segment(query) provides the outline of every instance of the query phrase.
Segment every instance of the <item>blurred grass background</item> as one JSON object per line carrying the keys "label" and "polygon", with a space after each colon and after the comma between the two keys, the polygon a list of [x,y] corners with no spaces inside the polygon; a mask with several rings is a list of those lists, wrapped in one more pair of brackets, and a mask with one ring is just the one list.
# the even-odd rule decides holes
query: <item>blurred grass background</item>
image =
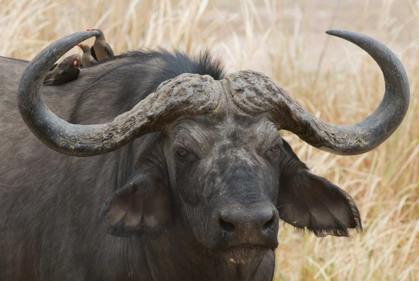
{"label": "blurred grass background", "polygon": [[[160,47],[175,48],[194,55],[204,48],[210,48],[214,54],[223,58],[228,72],[247,69],[264,72],[307,109],[324,121],[335,124],[353,124],[363,119],[377,107],[383,95],[384,85],[380,70],[368,55],[348,42],[324,34],[327,29],[343,29],[365,33],[379,40],[391,48],[404,64],[409,76],[412,96],[409,112],[403,123],[393,136],[377,149],[363,155],[347,157],[333,155],[314,149],[289,133],[283,133],[301,159],[306,162],[313,172],[327,178],[347,191],[355,198],[363,220],[364,230],[362,234],[352,232],[351,238],[324,237],[320,239],[308,234],[297,235],[292,227],[284,225],[279,234],[275,280],[419,280],[419,96],[418,92],[419,66],[419,0],[318,0],[259,0],[216,1],[128,0],[65,1],[61,0],[0,0],[0,55],[29,60],[50,43],[66,35],[89,28],[101,28],[116,54],[130,50]],[[81,52],[75,48],[70,53]]]}

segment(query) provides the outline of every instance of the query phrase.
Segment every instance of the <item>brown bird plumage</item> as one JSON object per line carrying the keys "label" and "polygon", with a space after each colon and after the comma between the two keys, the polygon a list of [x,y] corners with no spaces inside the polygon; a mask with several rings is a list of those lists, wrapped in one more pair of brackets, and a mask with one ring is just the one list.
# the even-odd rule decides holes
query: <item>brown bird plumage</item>
{"label": "brown bird plumage", "polygon": [[102,31],[98,29],[87,29],[87,31],[98,31],[99,33],[100,34],[96,35],[96,39],[94,44],[91,48],[91,53],[94,58],[99,62],[107,59],[114,56],[113,50],[110,46],[106,41],[105,37]]}
{"label": "brown bird plumage", "polygon": [[83,52],[82,58],[81,59],[82,67],[89,67],[94,65],[98,63],[96,59],[92,56],[90,47],[88,45],[82,44],[78,44],[77,46],[81,48]]}
{"label": "brown bird plumage", "polygon": [[56,64],[51,68],[46,77],[44,81],[44,85],[49,86],[54,86],[63,84],[77,79],[80,72],[80,68],[81,62],[80,55],[72,55],[67,57],[58,64]]}

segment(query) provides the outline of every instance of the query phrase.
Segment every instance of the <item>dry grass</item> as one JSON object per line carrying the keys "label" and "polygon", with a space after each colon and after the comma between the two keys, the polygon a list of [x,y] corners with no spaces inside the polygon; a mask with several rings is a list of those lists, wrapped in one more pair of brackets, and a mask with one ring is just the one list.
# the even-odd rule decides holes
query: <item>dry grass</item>
{"label": "dry grass", "polygon": [[173,47],[193,54],[208,46],[225,60],[229,70],[250,69],[264,72],[292,94],[297,101],[327,122],[337,124],[351,124],[361,120],[374,110],[381,100],[384,87],[379,69],[367,55],[349,43],[335,38],[328,39],[324,32],[328,28],[346,29],[366,33],[378,39],[393,49],[405,65],[409,75],[412,94],[409,112],[403,124],[390,139],[378,148],[364,155],[349,157],[336,156],[313,149],[291,134],[284,134],[299,156],[316,173],[326,177],[350,193],[356,200],[364,222],[364,232],[360,234],[352,233],[351,239],[330,237],[320,239],[309,235],[298,236],[290,226],[283,228],[279,236],[280,245],[277,251],[277,266],[275,280],[419,280],[419,97],[418,93],[419,67],[419,1],[399,0],[313,1],[309,0],[259,1],[169,1],[138,0],[116,1],[107,0],[85,1],[79,0],[70,5],[68,1],[26,0],[0,0],[0,55],[29,59],[51,42],[65,35],[88,28],[102,28],[116,53],[139,48],[152,48],[156,46]]}

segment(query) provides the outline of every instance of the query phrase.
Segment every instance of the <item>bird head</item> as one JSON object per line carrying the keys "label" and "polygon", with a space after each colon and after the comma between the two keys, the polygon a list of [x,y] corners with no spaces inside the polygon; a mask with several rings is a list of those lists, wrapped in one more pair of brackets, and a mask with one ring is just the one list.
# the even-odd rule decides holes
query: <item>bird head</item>
{"label": "bird head", "polygon": [[95,36],[97,37],[95,38],[104,37],[104,33],[99,29],[86,29],[86,31],[98,31],[99,33],[99,34]]}
{"label": "bird head", "polygon": [[81,50],[84,52],[82,53],[89,53],[90,51],[90,47],[88,45],[84,44],[77,44],[78,47],[82,49]]}
{"label": "bird head", "polygon": [[76,68],[80,68],[81,64],[80,60],[80,56],[76,56],[75,58],[74,56],[73,62],[73,66]]}

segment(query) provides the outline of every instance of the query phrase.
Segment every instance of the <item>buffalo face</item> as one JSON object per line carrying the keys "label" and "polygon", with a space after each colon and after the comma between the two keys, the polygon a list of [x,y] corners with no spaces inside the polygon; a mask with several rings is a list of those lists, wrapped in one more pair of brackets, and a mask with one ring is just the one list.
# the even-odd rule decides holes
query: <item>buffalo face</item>
{"label": "buffalo face", "polygon": [[264,118],[258,119],[226,115],[215,118],[202,118],[182,120],[170,130],[165,147],[165,156],[168,162],[170,181],[183,220],[192,230],[196,238],[204,248],[211,252],[221,251],[232,247],[253,246],[273,249],[277,246],[278,218],[278,212],[275,207],[278,190],[282,140],[273,123]]}
{"label": "buffalo face", "polygon": [[274,249],[279,245],[277,239],[279,220],[281,219],[299,228],[307,228],[320,236],[325,234],[348,235],[347,228],[361,228],[359,214],[351,197],[341,189],[324,179],[311,174],[279,134],[275,124],[265,117],[251,118],[231,110],[227,113],[191,119],[183,119],[167,129],[164,149],[173,202],[183,224],[191,231],[200,246],[200,250],[211,254],[228,253],[227,257],[245,262],[251,255],[230,257],[232,253],[245,253],[251,249],[262,257],[265,250]]}

